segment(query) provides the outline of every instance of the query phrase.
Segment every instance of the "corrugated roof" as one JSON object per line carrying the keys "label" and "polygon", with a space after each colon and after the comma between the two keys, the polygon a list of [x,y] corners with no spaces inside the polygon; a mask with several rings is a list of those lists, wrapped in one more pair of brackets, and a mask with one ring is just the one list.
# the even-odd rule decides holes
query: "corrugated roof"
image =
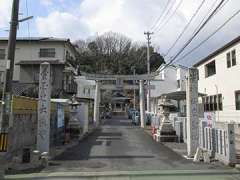
{"label": "corrugated roof", "polygon": [[64,65],[65,63],[59,60],[28,60],[30,61],[26,60],[22,60],[24,61],[19,61],[19,62],[15,64],[17,65],[38,65],[42,63],[47,62],[51,64],[60,65]]}
{"label": "corrugated roof", "polygon": [[[54,42],[66,42],[71,40],[66,38],[62,38],[46,37],[17,37],[17,41],[39,41]],[[0,41],[8,41],[8,37],[0,37]]]}
{"label": "corrugated roof", "polygon": [[238,36],[238,37],[234,39],[220,48],[215,51],[203,59],[201,60],[197,63],[192,66],[197,67],[199,66],[210,59],[216,56],[227,49],[231,47],[240,42],[240,36]]}

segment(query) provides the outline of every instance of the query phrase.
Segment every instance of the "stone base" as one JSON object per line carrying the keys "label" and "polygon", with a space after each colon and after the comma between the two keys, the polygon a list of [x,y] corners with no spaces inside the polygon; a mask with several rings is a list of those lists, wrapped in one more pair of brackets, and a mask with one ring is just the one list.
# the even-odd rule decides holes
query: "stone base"
{"label": "stone base", "polygon": [[176,135],[160,135],[159,138],[159,142],[177,142],[178,138]]}
{"label": "stone base", "polygon": [[178,136],[177,138],[176,132],[173,128],[172,124],[167,122],[168,123],[164,123],[160,126],[159,133],[159,141],[162,142],[177,142],[178,140]]}

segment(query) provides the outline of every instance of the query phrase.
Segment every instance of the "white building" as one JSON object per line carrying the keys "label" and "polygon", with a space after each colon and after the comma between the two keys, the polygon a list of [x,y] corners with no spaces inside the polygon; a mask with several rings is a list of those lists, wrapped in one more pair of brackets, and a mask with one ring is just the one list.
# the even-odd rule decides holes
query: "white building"
{"label": "white building", "polygon": [[79,76],[75,77],[75,80],[77,84],[77,93],[76,97],[80,99],[89,99],[94,100],[95,94],[95,85],[96,85],[95,81],[91,80],[87,80],[85,76]]}
{"label": "white building", "polygon": [[[152,90],[151,91],[151,111],[157,113],[158,105],[158,101],[161,95],[170,93],[177,92],[185,91],[186,89],[185,79],[186,79],[187,68],[186,68],[182,66],[177,66],[171,65],[161,71],[161,69],[165,67],[165,65],[164,65],[159,68],[160,72],[161,73],[157,76],[156,76],[155,80],[151,81],[151,85],[155,86],[156,87]],[[184,111],[186,110],[181,110]]]}
{"label": "white building", "polygon": [[205,116],[211,117],[212,121],[221,122],[233,122],[240,123],[240,85],[239,81],[240,73],[240,36],[233,40],[219,49],[214,52],[194,65],[199,71],[199,91],[208,95],[203,98],[203,102],[204,106]]}

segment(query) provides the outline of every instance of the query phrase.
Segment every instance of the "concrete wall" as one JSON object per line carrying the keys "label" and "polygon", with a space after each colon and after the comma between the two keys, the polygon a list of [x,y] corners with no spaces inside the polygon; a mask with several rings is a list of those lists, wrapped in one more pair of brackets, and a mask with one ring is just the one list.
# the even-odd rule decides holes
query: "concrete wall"
{"label": "concrete wall", "polygon": [[[240,90],[240,86],[239,82],[238,77],[240,77],[240,43],[238,43],[238,44],[224,51],[220,54],[210,59],[198,67],[199,73],[199,92],[205,93],[208,95],[214,95],[220,93],[222,94],[223,111],[219,111],[219,113],[216,119],[216,121],[227,122],[233,122],[240,123],[240,111],[237,111],[235,105],[235,92],[236,90]],[[236,59],[237,63],[236,65],[229,68],[227,68],[227,66],[226,53],[234,49],[236,49]],[[209,77],[205,77],[205,65],[212,61],[213,60],[215,60],[216,70],[216,74]]]}

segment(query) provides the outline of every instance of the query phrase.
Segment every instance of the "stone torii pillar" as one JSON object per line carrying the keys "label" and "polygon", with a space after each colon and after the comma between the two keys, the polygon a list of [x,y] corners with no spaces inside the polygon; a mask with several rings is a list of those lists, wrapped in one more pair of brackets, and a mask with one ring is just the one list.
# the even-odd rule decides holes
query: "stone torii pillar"
{"label": "stone torii pillar", "polygon": [[188,71],[187,83],[186,92],[187,112],[187,149],[188,157],[193,157],[199,145],[199,127],[198,108],[198,70],[195,68],[190,68]]}
{"label": "stone torii pillar", "polygon": [[144,85],[144,80],[140,80],[139,82],[141,83],[139,83],[140,85],[139,95],[140,99],[140,115],[141,127],[144,128],[145,124],[145,100]]}
{"label": "stone torii pillar", "polygon": [[99,124],[99,115],[100,99],[100,83],[97,79],[96,84],[95,94],[94,103],[94,122],[97,127]]}

